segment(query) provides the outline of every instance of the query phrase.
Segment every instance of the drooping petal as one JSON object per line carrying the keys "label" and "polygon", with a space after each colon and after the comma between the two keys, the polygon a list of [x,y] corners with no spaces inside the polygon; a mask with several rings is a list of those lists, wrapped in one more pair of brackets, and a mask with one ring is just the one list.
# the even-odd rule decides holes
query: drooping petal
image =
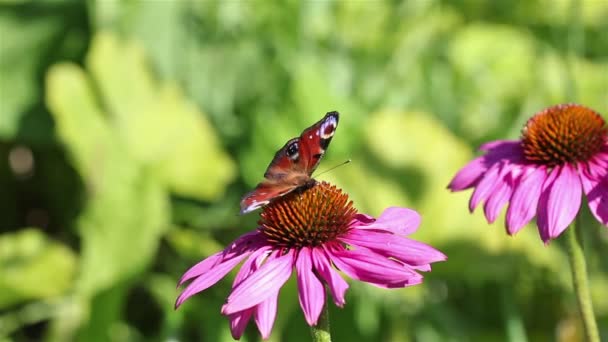
{"label": "drooping petal", "polygon": [[371,253],[364,250],[326,250],[331,259],[337,267],[352,278],[370,283],[381,287],[390,288],[403,287],[421,283],[422,279],[421,275],[399,263],[378,254]]}
{"label": "drooping petal", "polygon": [[314,268],[325,282],[327,283],[335,303],[337,306],[342,307],[345,303],[345,293],[349,286],[347,283],[332,266],[331,262],[323,250],[319,248],[314,248],[312,251],[312,259]]}
{"label": "drooping petal", "polygon": [[254,309],[249,309],[233,314],[228,316],[230,323],[230,328],[232,337],[237,340],[241,337],[253,313]]}
{"label": "drooping petal", "polygon": [[367,224],[361,221],[355,220],[351,226],[354,228],[363,229],[375,229],[389,231],[401,235],[408,235],[416,231],[420,223],[421,219],[420,215],[415,211],[411,209],[398,207],[388,207],[383,212],[375,221]]}
{"label": "drooping petal", "polygon": [[[585,170],[589,175],[591,179],[598,180],[602,179],[608,176],[608,152],[599,153],[589,160],[586,164]],[[579,171],[583,169],[579,163]]]}
{"label": "drooping petal", "polygon": [[503,162],[520,163],[523,159],[523,154],[520,141],[514,140],[499,140],[483,144],[479,149],[483,151],[488,152],[485,155],[475,158],[457,173],[448,186],[451,191],[457,191],[466,189],[472,187],[479,187],[481,181],[487,177],[488,171],[495,165]]}
{"label": "drooping petal", "polygon": [[[268,338],[272,329],[275,320],[278,293],[273,297],[272,296],[256,306],[234,314],[229,315],[231,322],[231,331],[234,338],[240,338],[252,314],[255,314],[255,321],[261,334],[264,339]],[[239,272],[235,278],[233,287],[237,286],[249,276],[258,270],[270,249],[270,246],[264,246],[267,248],[262,248],[254,252],[243,264]],[[244,318],[236,319],[243,314]],[[246,318],[245,322],[241,321]],[[234,336],[238,333],[238,337]],[[233,321],[233,316],[236,320]]]}
{"label": "drooping petal", "polygon": [[218,264],[222,261],[224,255],[224,251],[220,251],[204,259],[193,266],[184,273],[178,283],[178,287],[187,281],[194,278],[199,276],[202,274],[207,272]]}
{"label": "drooping petal", "polygon": [[222,309],[222,313],[226,315],[244,310],[252,307],[262,302],[278,291],[289,278],[292,271],[294,255],[291,249],[285,255],[277,257],[276,253],[271,254],[263,265],[259,269],[244,280],[232,291]]}
{"label": "drooping petal", "polygon": [[323,285],[313,271],[313,266],[311,252],[311,250],[307,247],[300,249],[296,262],[296,267],[299,299],[300,305],[304,313],[305,319],[310,326],[316,325],[322,310],[325,303],[325,291]]}
{"label": "drooping petal", "polygon": [[278,296],[279,292],[276,292],[255,307],[254,314],[255,322],[261,334],[263,339],[267,339],[270,335],[276,318],[277,310]]}
{"label": "drooping petal", "polygon": [[488,152],[492,152],[500,155],[501,157],[508,156],[518,153],[521,148],[521,142],[518,140],[495,140],[497,141],[492,141],[482,144],[479,148],[479,150]]}
{"label": "drooping petal", "polygon": [[600,180],[591,179],[585,176],[583,172],[579,172],[583,188],[588,200],[588,205],[593,216],[600,222],[605,225],[608,225],[608,178]]}
{"label": "drooping petal", "polygon": [[487,198],[491,194],[495,187],[498,179],[501,164],[494,164],[484,175],[477,185],[470,199],[469,205],[469,209],[472,213],[479,203]]}
{"label": "drooping petal", "polygon": [[507,230],[510,235],[515,234],[535,216],[542,187],[547,176],[545,167],[538,167],[527,173],[516,186],[507,211],[506,222]]}
{"label": "drooping petal", "polygon": [[453,192],[463,190],[471,187],[475,185],[483,174],[488,168],[485,156],[481,156],[474,159],[457,172],[457,173],[448,185],[447,188]]}
{"label": "drooping petal", "polygon": [[593,158],[584,165],[579,165],[579,172],[583,172],[589,179],[598,181],[604,178],[608,175],[608,162],[600,158]]}
{"label": "drooping petal", "polygon": [[250,232],[241,236],[231,243],[224,250],[206,258],[186,271],[179,281],[178,286],[189,280],[202,275],[221,262],[228,260],[241,255],[244,253],[249,253],[253,250],[258,248],[260,244],[259,236],[259,232]]}
{"label": "drooping petal", "polygon": [[513,190],[513,179],[514,175],[512,170],[516,166],[505,165],[497,181],[497,184],[493,192],[489,194],[484,206],[484,213],[489,223],[493,223],[504,206],[508,201],[512,194]]}
{"label": "drooping petal", "polygon": [[357,229],[353,229],[340,238],[340,240],[350,245],[357,247],[364,247],[370,249],[379,254],[386,257],[391,257],[412,266],[426,265],[434,262],[447,260],[447,258],[444,254],[430,246],[420,242],[388,233],[372,231],[366,231]]}
{"label": "drooping petal", "polygon": [[262,263],[266,256],[272,248],[271,246],[267,245],[260,248],[251,254],[251,256],[244,262],[236,276],[233,283],[233,288],[237,287],[240,283],[257,270]]}
{"label": "drooping petal", "polygon": [[193,295],[207,289],[221,279],[241,261],[251,253],[244,253],[244,254],[229,260],[222,262],[206,272],[204,276],[200,276],[187,286],[177,299],[175,304],[175,308],[179,307],[184,301]]}
{"label": "drooping petal", "polygon": [[580,208],[582,193],[582,187],[580,179],[575,169],[571,166],[567,164],[558,169],[554,169],[553,172],[557,173],[555,180],[542,191],[539,202],[538,215],[538,223],[541,239],[546,243],[560,235],[574,219]]}

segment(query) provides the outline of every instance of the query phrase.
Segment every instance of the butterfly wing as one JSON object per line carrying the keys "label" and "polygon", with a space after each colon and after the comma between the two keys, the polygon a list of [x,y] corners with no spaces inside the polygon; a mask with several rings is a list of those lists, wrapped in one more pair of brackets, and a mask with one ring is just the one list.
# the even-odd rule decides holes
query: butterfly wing
{"label": "butterfly wing", "polygon": [[275,154],[264,175],[265,179],[252,191],[245,195],[241,201],[241,215],[250,212],[267,204],[273,199],[284,195],[313,181],[310,176],[317,166],[334,134],[339,118],[338,112],[329,112],[318,122],[304,130],[300,137],[291,139],[280,149]]}
{"label": "butterfly wing", "polygon": [[241,201],[241,214],[245,214],[255,210],[269,203],[273,199],[284,195],[294,190],[296,187],[287,184],[275,183],[267,181],[260,182],[254,190],[244,195]]}
{"label": "butterfly wing", "polygon": [[304,171],[310,176],[315,170],[329,145],[337,127],[339,119],[339,113],[335,111],[329,112],[319,121],[303,131],[299,139],[299,163]]}

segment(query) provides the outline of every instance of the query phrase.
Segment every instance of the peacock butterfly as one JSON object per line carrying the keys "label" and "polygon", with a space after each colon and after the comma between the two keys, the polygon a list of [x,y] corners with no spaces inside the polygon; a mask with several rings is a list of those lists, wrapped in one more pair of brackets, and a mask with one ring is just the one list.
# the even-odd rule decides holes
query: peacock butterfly
{"label": "peacock butterfly", "polygon": [[320,120],[304,130],[299,137],[288,140],[284,146],[276,152],[264,175],[264,180],[258,184],[254,190],[244,195],[241,201],[241,214],[246,214],[267,204],[277,198],[285,195],[295,190],[313,186],[317,181],[310,176],[318,165],[334,134],[339,120],[339,114],[336,110],[328,113]]}

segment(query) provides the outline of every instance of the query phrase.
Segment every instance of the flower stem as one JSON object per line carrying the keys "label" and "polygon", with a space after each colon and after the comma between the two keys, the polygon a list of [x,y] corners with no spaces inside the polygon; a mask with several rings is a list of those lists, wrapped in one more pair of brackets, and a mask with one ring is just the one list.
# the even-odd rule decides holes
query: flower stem
{"label": "flower stem", "polygon": [[319,318],[316,326],[311,326],[312,342],[331,342],[330,326],[329,321],[328,303],[326,302]]}
{"label": "flower stem", "polygon": [[593,310],[588,281],[585,258],[582,246],[582,235],[580,231],[581,227],[576,224],[581,222],[577,219],[566,231],[567,239],[569,261],[570,261],[573,283],[577,298],[578,305],[583,324],[586,340],[590,342],[600,342],[599,334]]}

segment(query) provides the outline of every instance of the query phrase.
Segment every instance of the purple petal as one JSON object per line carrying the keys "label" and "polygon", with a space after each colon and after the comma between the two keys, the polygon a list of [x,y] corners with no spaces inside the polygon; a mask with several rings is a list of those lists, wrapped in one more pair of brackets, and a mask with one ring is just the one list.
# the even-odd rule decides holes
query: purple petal
{"label": "purple petal", "polygon": [[[423,272],[429,272],[431,271],[431,267],[430,264],[426,264],[422,265],[411,265],[412,269]],[[447,256],[446,259],[447,261]]]}
{"label": "purple petal", "polygon": [[483,174],[487,169],[486,159],[485,156],[481,156],[474,159],[461,169],[457,173],[451,181],[447,187],[453,192],[463,190],[471,187],[475,185]]}
{"label": "purple petal", "polygon": [[233,288],[237,287],[240,283],[257,270],[263,262],[272,248],[272,246],[266,245],[252,253],[250,257],[244,262],[236,276],[233,283]]}
{"label": "purple petal", "polygon": [[192,267],[187,271],[184,274],[179,281],[178,286],[191,279],[199,276],[208,271],[221,262],[239,256],[244,253],[250,252],[257,248],[260,241],[258,232],[250,232],[241,236],[234,241],[224,250],[206,258]]}
{"label": "purple petal", "polygon": [[207,272],[218,264],[222,261],[224,255],[224,251],[220,251],[204,259],[193,266],[184,273],[178,283],[178,287],[187,281],[191,279],[199,276],[202,274]]}
{"label": "purple petal", "polygon": [[326,250],[326,251],[336,266],[342,271],[354,279],[367,282],[381,287],[390,288],[402,287],[414,285],[422,282],[422,276],[410,269],[396,262],[378,254],[371,253],[364,250]]}
{"label": "purple petal", "polygon": [[470,199],[469,205],[469,209],[472,213],[479,203],[487,198],[491,194],[495,187],[498,179],[501,164],[494,164],[483,177],[477,185]]}
{"label": "purple petal", "polygon": [[520,163],[523,159],[523,154],[520,141],[515,140],[500,140],[487,143],[481,146],[480,150],[488,152],[484,155],[476,158],[470,162],[456,174],[448,186],[451,191],[457,191],[472,187],[479,187],[480,182],[487,177],[487,172],[495,165],[507,161],[514,163]]}
{"label": "purple petal", "polygon": [[497,154],[509,156],[508,155],[516,154],[521,148],[521,142],[518,140],[497,140],[482,144],[478,149],[482,151],[492,152],[496,152]]}
{"label": "purple petal", "polygon": [[409,265],[416,266],[427,265],[434,262],[446,260],[447,258],[445,255],[432,247],[423,243],[413,240],[388,233],[353,229],[339,239],[342,241],[353,246],[365,247],[381,255],[394,258]]}
{"label": "purple petal", "polygon": [[249,309],[233,314],[228,316],[230,323],[230,328],[232,337],[237,340],[241,337],[253,313],[253,309]]}
{"label": "purple petal", "polygon": [[358,229],[374,229],[393,232],[393,233],[401,235],[408,235],[416,231],[420,223],[421,219],[420,215],[415,211],[411,209],[398,207],[388,207],[383,212],[376,220],[370,223],[366,224],[356,219],[351,226]]}
{"label": "purple petal", "polygon": [[604,225],[608,225],[608,179],[598,181],[593,179],[587,178],[582,172],[580,176],[584,191],[587,197],[590,210],[595,218]]}
{"label": "purple petal", "polygon": [[511,199],[506,218],[507,231],[511,235],[516,233],[533,218],[537,211],[538,202],[541,192],[542,186],[545,181],[547,170],[543,167],[533,169],[524,176],[516,187]]}
{"label": "purple petal", "polygon": [[289,278],[292,271],[294,255],[294,251],[290,250],[284,255],[277,258],[276,253],[271,254],[263,265],[256,271],[244,280],[236,287],[235,287],[222,308],[222,313],[227,315],[250,308],[262,302],[278,291]]}
{"label": "purple petal", "polygon": [[355,216],[351,225],[355,224],[359,224],[364,225],[370,224],[376,221],[377,220],[373,217],[365,214],[359,213],[358,212]]}
{"label": "purple petal", "polygon": [[261,334],[263,339],[267,339],[270,335],[274,324],[277,312],[278,292],[276,292],[269,297],[265,300],[256,306],[255,311],[255,322]]}
{"label": "purple petal", "polygon": [[241,261],[251,253],[245,253],[229,260],[224,261],[207,271],[204,276],[200,276],[194,280],[191,284],[189,284],[179,296],[175,304],[175,308],[179,307],[184,301],[193,295],[206,289],[213,285],[221,279]]}
{"label": "purple petal", "polygon": [[316,325],[322,310],[325,303],[325,291],[322,283],[313,272],[313,268],[311,251],[308,247],[300,249],[296,262],[297,279],[300,305],[304,313],[307,323],[311,326]]}
{"label": "purple petal", "polygon": [[334,270],[329,259],[323,250],[315,247],[312,251],[312,260],[315,269],[323,280],[327,283],[332,295],[334,302],[337,306],[342,307],[345,303],[345,293],[349,286],[347,282]]}
{"label": "purple petal", "polygon": [[559,172],[552,184],[548,184],[541,194],[539,203],[537,224],[538,223],[541,239],[546,243],[560,235],[574,219],[580,208],[582,194],[581,181],[575,169],[569,165],[563,165],[560,170],[556,167],[553,171],[555,173]]}
{"label": "purple petal", "polygon": [[[588,165],[585,171],[587,171],[591,178],[595,180],[599,180],[604,178],[608,176],[608,153],[600,153],[592,158],[587,164]],[[580,164],[579,166],[579,172],[580,170]]]}
{"label": "purple petal", "polygon": [[511,174],[507,173],[506,175],[499,176],[495,190],[490,194],[484,206],[484,212],[487,219],[489,223],[493,223],[504,206],[508,201],[511,196],[513,191],[511,179]]}

